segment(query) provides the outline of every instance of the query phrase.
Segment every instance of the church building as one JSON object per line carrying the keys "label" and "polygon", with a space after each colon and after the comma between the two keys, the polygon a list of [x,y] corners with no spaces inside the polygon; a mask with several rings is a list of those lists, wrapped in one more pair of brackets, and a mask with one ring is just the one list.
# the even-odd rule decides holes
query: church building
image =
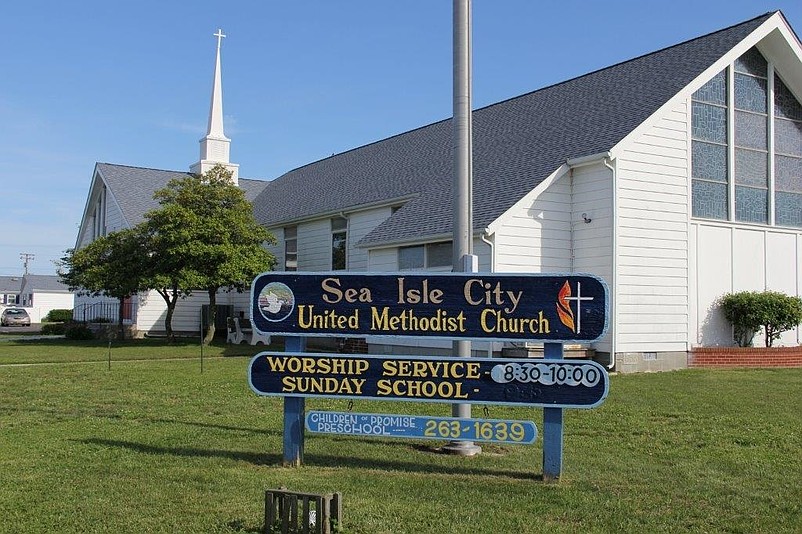
{"label": "church building", "polygon": [[[797,296],[802,293],[802,45],[781,12],[774,12],[673,46],[473,111],[473,237],[480,271],[506,273],[588,273],[604,278],[611,291],[610,327],[604,339],[576,349],[619,371],[682,368],[695,347],[733,345],[732,331],[715,303],[723,295],[732,291],[770,289]],[[239,179],[236,166],[229,162],[229,140],[223,135],[219,37],[209,126],[194,173],[217,161],[228,165],[252,202],[257,220],[275,234],[279,271],[369,271],[451,270],[452,120],[438,122],[305,165],[269,182]],[[78,247],[101,234],[136,224],[153,207],[152,192],[185,173],[97,163],[78,239]],[[367,338],[369,353],[428,353],[451,346],[430,340]],[[132,322],[140,332],[162,329],[158,317],[164,312],[162,299],[141,295]],[[174,328],[198,331],[200,299],[180,302]],[[497,353],[511,347],[497,343],[474,343],[477,354]],[[248,295],[226,294],[235,312],[248,310]],[[799,328],[784,333],[776,345],[799,345]]]}

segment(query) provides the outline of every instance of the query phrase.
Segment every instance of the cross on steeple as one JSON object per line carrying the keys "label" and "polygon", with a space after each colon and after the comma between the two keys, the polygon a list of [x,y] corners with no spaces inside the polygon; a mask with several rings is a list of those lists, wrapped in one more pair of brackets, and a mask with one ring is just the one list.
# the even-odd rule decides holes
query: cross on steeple
{"label": "cross on steeple", "polygon": [[218,41],[217,44],[217,48],[219,49],[221,45],[221,40],[227,36],[223,34],[221,29],[218,29],[217,33],[213,34],[213,36],[217,37]]}

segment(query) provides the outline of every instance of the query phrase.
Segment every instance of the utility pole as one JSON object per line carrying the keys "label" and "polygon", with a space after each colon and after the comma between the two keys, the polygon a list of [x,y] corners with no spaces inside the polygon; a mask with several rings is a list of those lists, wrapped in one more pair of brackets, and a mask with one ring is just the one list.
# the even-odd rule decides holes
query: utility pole
{"label": "utility pole", "polygon": [[36,256],[32,253],[20,253],[20,259],[23,260],[24,268],[24,275],[28,275],[28,266],[29,262],[33,260]]}

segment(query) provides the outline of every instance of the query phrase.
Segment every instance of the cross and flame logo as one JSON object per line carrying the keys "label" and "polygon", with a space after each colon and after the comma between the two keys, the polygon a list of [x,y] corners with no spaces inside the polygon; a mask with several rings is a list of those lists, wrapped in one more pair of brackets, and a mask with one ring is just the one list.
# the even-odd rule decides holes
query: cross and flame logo
{"label": "cross and flame logo", "polygon": [[576,332],[573,312],[570,306],[570,302],[569,300],[572,295],[571,287],[567,279],[558,294],[558,299],[556,305],[557,309],[557,313],[561,322],[573,332]]}

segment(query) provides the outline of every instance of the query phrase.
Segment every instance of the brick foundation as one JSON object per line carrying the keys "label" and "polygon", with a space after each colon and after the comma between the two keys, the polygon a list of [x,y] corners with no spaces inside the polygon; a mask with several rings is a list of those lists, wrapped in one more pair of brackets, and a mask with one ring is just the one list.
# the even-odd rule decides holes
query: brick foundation
{"label": "brick foundation", "polygon": [[802,346],[790,347],[705,347],[695,348],[689,353],[688,362],[688,367],[704,367],[708,368],[723,367],[762,367],[766,368],[779,367],[802,367]]}
{"label": "brick foundation", "polygon": [[351,354],[368,354],[368,346],[366,340],[363,338],[344,338],[340,340],[339,347],[339,352]]}

